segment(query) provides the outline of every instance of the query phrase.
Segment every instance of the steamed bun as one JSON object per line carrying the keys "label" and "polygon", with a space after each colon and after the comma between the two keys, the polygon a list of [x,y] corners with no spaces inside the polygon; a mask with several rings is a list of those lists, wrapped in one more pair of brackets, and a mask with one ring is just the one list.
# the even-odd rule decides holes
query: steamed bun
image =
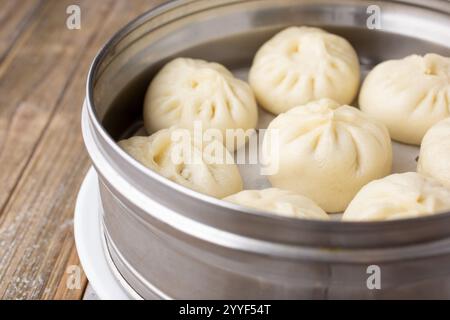
{"label": "steamed bun", "polygon": [[[195,121],[201,124],[203,129],[215,128],[220,130],[225,139],[225,129],[252,129],[256,127],[258,117],[256,100],[249,85],[243,81],[236,78],[222,65],[199,60],[184,58],[178,58],[166,64],[155,77],[149,87],[146,95],[144,107],[144,121],[147,132],[151,133],[174,125],[192,129]],[[237,147],[234,142],[228,142],[230,151]]]}
{"label": "steamed bun", "polygon": [[293,108],[287,112],[276,117],[270,124],[263,141],[263,147],[262,158],[264,165],[278,168],[268,178],[274,187],[295,191],[313,200],[323,209],[328,212],[342,212],[360,188],[372,180],[382,177],[390,173],[392,164],[392,149],[390,137],[385,126],[372,120],[366,115],[356,108],[338,103],[328,99],[323,99]]}
{"label": "steamed bun", "polygon": [[450,210],[450,189],[446,188],[432,178],[429,178],[417,173],[409,172],[407,173],[390,175],[382,179],[370,182],[359,191],[346,210],[343,216],[343,221],[370,221],[389,220],[407,218],[412,218],[430,215]]}
{"label": "steamed bun", "polygon": [[[194,190],[214,197],[221,198],[233,194],[242,190],[243,184],[240,174],[232,156],[220,141],[214,140],[207,142],[199,140],[190,130],[170,128],[161,130],[148,137],[135,136],[129,139],[120,141],[119,144],[127,153],[145,166],[155,171],[165,177],[179,184]],[[179,136],[186,137],[183,139]]]}
{"label": "steamed bun", "polygon": [[363,84],[359,98],[360,109],[382,122],[387,126],[393,139],[406,143],[419,145],[427,130],[440,120],[450,116],[450,59],[436,54],[427,54],[424,56],[412,55],[403,59],[386,61],[376,66],[368,75]]}
{"label": "steamed bun", "polygon": [[430,176],[434,178],[446,186],[450,187],[450,118],[446,118],[438,123],[428,130],[423,139],[421,145],[418,166],[418,172]]}
{"label": "steamed bun", "polygon": [[322,98],[330,98],[342,104],[350,104],[356,96],[359,85],[360,75],[358,57],[353,48],[346,39],[317,28],[305,27],[290,27],[280,32],[262,46],[256,54],[249,75],[249,81],[259,103],[262,107],[275,114],[285,112],[295,106],[301,105]]}
{"label": "steamed bun", "polygon": [[245,190],[225,198],[223,200],[231,202],[240,205],[265,211],[271,212],[278,215],[295,218],[316,219],[328,220],[329,218],[325,212],[311,200],[294,192],[275,188],[268,188],[270,189],[258,190]]}

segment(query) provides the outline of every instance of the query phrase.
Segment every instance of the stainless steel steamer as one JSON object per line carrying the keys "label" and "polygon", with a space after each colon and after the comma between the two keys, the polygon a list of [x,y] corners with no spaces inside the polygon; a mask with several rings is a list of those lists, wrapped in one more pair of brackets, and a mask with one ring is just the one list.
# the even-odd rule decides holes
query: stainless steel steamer
{"label": "stainless steel steamer", "polygon": [[[323,27],[347,38],[358,51],[363,68],[369,68],[380,61],[416,53],[434,52],[450,56],[450,7],[448,1],[309,1],[301,0],[217,1],[175,1],[157,8],[136,19],[115,35],[95,58],[88,77],[86,102],[82,114],[83,133],[88,152],[99,176],[105,235],[108,249],[116,267],[125,280],[144,298],[269,298],[319,299],[324,298],[450,298],[450,213],[417,219],[374,223],[350,223],[297,220],[275,216],[229,204],[182,187],[145,168],[122,151],[113,141],[139,127],[143,95],[151,78],[164,62],[175,56],[190,56],[223,63],[232,69],[248,66],[258,47],[274,33],[289,25],[311,25]],[[382,30],[369,30],[366,26],[368,6],[376,4],[381,8]],[[371,290],[367,288],[368,265],[378,265],[381,271],[381,290]]]}

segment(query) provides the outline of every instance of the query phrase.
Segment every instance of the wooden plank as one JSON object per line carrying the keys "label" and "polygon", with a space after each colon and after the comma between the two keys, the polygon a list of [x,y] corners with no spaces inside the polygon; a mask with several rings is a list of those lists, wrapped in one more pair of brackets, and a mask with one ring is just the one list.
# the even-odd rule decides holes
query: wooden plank
{"label": "wooden plank", "polygon": [[[74,204],[77,192],[89,164],[80,133],[80,112],[85,90],[85,78],[90,62],[98,49],[112,33],[136,15],[155,5],[155,1],[136,0],[132,1],[87,1],[80,1],[84,23],[81,31],[71,31],[60,27],[65,16],[57,16],[69,2],[59,1],[52,3],[41,18],[30,38],[14,59],[6,72],[12,79],[13,84],[6,83],[4,77],[0,78],[0,105],[6,105],[7,112],[1,111],[0,139],[4,139],[0,162],[6,164],[8,174],[0,173],[0,180],[8,182],[17,180],[14,186],[9,185],[8,197],[0,196],[4,203],[0,218],[0,297],[4,299],[81,298],[82,290],[70,290],[64,288],[67,278],[67,266],[78,264],[74,251],[72,228]],[[12,102],[1,101],[3,92],[18,91],[7,99]],[[33,62],[26,61],[36,54],[41,57]],[[22,168],[19,175],[13,165],[19,163]],[[38,74],[30,74],[30,67],[38,69]],[[20,155],[9,155],[17,150]],[[43,35],[49,31],[52,35]]]}
{"label": "wooden plank", "polygon": [[8,54],[8,53],[14,46],[16,42],[27,28],[30,27],[30,23],[34,21],[33,16],[37,14],[42,7],[43,1],[41,0],[24,0],[20,1],[8,0],[0,0],[0,7],[0,64]]}
{"label": "wooden plank", "polygon": [[84,1],[86,22],[83,26],[82,32],[68,30],[65,25],[66,13],[66,8],[72,1],[47,0],[43,9],[32,24],[32,28],[10,54],[0,67],[0,162],[2,166],[0,173],[0,215],[12,191],[15,187],[37,143],[45,130],[59,100],[73,74],[82,53],[82,48],[86,47],[102,23],[98,16],[103,16],[107,14],[112,1]]}
{"label": "wooden plank", "polygon": [[[10,279],[5,272],[15,251],[15,245],[20,243],[28,226],[19,224],[20,216],[16,216],[14,212],[8,212],[5,208],[35,149],[37,144],[45,131],[57,105],[71,80],[82,53],[80,49],[88,45],[101,23],[86,24],[83,33],[76,34],[65,27],[65,9],[70,1],[48,1],[25,39],[10,52],[11,58],[3,63],[0,81],[0,160],[2,167],[0,174],[1,189],[0,196],[0,278],[1,288],[13,283],[19,292],[22,286],[33,286],[38,289],[44,277],[40,274],[33,278],[22,278]],[[102,1],[98,2],[90,2],[86,15],[93,20],[98,21],[96,15],[106,15],[112,2]],[[25,259],[35,252],[33,243],[23,254]],[[20,213],[25,217],[33,212],[31,207]],[[37,219],[34,223],[42,225],[41,220]],[[46,252],[42,249],[41,255]],[[48,198],[48,203],[53,200]]]}
{"label": "wooden plank", "polygon": [[[76,249],[73,245],[73,234],[67,237],[60,254],[58,258],[58,263],[55,264],[54,269],[64,273],[50,278],[47,284],[47,288],[44,292],[42,299],[71,300],[77,300],[84,296],[84,293],[87,286],[87,278],[83,271],[77,254]],[[53,295],[51,288],[57,288]],[[66,253],[70,255],[66,260]]]}

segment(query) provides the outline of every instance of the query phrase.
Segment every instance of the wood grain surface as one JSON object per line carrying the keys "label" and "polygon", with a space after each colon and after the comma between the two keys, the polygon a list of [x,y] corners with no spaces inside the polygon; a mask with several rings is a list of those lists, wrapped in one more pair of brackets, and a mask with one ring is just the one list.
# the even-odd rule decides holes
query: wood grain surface
{"label": "wood grain surface", "polygon": [[[80,287],[74,288],[68,285],[71,270],[80,265],[76,252],[73,235],[73,217],[76,195],[90,163],[82,141],[80,123],[81,108],[84,97],[87,70],[96,53],[112,34],[129,21],[162,1],[142,0],[87,0],[83,1],[49,0],[0,0],[0,299],[80,299],[87,283],[85,276],[81,277]],[[66,26],[66,8],[73,3],[81,7],[81,30],[69,30]]]}

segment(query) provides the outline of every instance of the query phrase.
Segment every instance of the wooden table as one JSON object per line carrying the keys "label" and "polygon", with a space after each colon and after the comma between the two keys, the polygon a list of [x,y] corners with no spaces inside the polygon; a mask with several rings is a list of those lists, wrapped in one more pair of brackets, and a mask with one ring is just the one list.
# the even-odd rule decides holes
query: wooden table
{"label": "wooden table", "polygon": [[[73,228],[74,204],[78,190],[90,163],[83,144],[80,128],[80,113],[85,91],[85,81],[88,68],[97,51],[110,36],[128,21],[162,1],[146,0],[0,0],[0,299],[81,299],[88,280],[82,275],[80,288],[66,285],[79,263],[74,243]],[[79,5],[81,12],[81,30],[69,30],[66,25],[68,5]]]}

